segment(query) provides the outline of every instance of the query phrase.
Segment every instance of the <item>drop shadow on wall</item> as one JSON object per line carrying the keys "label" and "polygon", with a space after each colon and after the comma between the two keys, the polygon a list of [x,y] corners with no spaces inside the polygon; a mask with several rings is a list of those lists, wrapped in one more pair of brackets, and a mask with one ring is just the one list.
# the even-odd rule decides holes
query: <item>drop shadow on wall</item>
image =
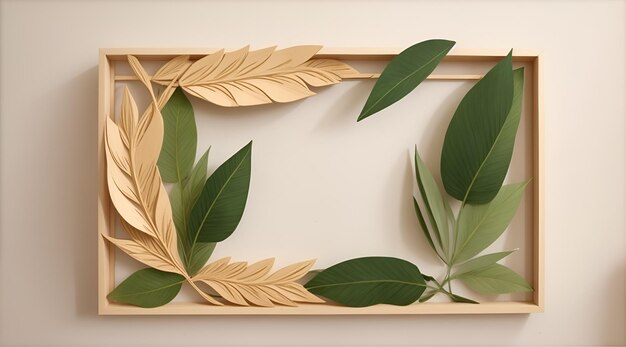
{"label": "drop shadow on wall", "polygon": [[72,256],[74,272],[75,308],[78,316],[89,316],[97,314],[97,218],[96,210],[97,206],[97,142],[98,68],[94,67],[77,76],[67,83],[65,94],[74,96],[71,124],[71,133],[67,134],[73,143],[65,149],[70,162],[74,163],[71,170],[67,170],[67,182],[71,182],[75,190],[72,213],[76,226],[66,231],[68,239],[72,240]]}

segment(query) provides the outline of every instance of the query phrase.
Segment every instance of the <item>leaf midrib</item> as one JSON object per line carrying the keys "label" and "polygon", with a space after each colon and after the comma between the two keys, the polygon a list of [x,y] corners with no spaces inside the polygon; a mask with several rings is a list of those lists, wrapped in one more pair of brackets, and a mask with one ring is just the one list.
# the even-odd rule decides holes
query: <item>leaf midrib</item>
{"label": "leaf midrib", "polygon": [[[479,227],[483,225],[484,221],[492,214],[492,207],[490,202],[486,212],[480,220],[480,221],[473,229],[470,233],[465,239],[462,245],[455,253],[457,257],[465,248],[469,242],[473,237],[479,228]],[[506,200],[510,199],[510,195],[507,199],[503,200],[502,204]]]}
{"label": "leaf midrib", "polygon": [[366,280],[362,281],[357,281],[329,284],[306,287],[307,290],[332,287],[341,286],[360,284],[366,284],[387,283],[395,283],[414,286],[422,287],[426,287],[426,285],[418,284],[420,283],[402,281],[398,280]]}
{"label": "leaf midrib", "polygon": [[404,83],[404,81],[410,78],[422,70],[432,62],[439,57],[445,54],[446,52],[445,50],[441,52],[432,57],[428,62],[424,64],[418,69],[413,72],[402,79],[386,92],[366,110],[361,114],[366,114],[368,113],[385,98],[388,94],[397,89],[400,84]]}
{"label": "leaf midrib", "polygon": [[146,294],[155,292],[167,289],[168,288],[175,286],[184,282],[185,281],[184,277],[183,279],[171,284],[161,287],[158,288],[145,291],[140,291],[127,294],[120,294],[115,296],[119,298],[125,297],[128,297]]}
{"label": "leaf midrib", "polygon": [[223,192],[225,188],[230,182],[233,177],[238,171],[250,152],[250,149],[248,149],[245,154],[237,165],[237,166],[229,176],[224,184],[223,184],[218,193],[213,200],[199,226],[195,231],[194,241],[193,241],[191,250],[190,254],[192,253],[198,238],[200,231],[206,220],[210,214],[216,202]]}

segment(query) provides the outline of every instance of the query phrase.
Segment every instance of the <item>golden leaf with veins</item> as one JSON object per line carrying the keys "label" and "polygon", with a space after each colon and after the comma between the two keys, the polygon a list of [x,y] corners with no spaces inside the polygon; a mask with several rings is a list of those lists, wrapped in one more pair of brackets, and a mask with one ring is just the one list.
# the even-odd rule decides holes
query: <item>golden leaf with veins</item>
{"label": "golden leaf with veins", "polygon": [[270,271],[274,262],[273,258],[263,260],[248,266],[246,262],[235,262],[229,264],[230,258],[224,258],[206,265],[191,281],[205,283],[226,300],[232,303],[244,306],[255,305],[269,307],[274,306],[274,303],[290,306],[296,306],[296,302],[320,303],[324,301],[309,292],[300,284],[295,282],[306,274],[315,261],[312,260],[294,264],[283,268],[270,275]]}
{"label": "golden leaf with veins", "polygon": [[163,137],[163,122],[155,100],[143,116],[139,119],[136,103],[126,87],[122,100],[120,127],[109,118],[106,122],[106,147],[108,185],[111,199],[116,209],[125,222],[123,225],[134,241],[109,239],[132,257],[148,265],[164,271],[182,273],[178,254],[171,208],[166,191],[163,186],[157,166],[157,162]]}
{"label": "golden leaf with veins", "polygon": [[161,84],[167,84],[170,70],[186,69],[179,81],[179,85],[190,94],[218,105],[228,107],[257,105],[278,102],[284,103],[298,100],[315,94],[308,86],[320,87],[338,83],[345,77],[358,75],[358,72],[345,63],[329,59],[311,59],[322,46],[297,46],[279,50],[273,47],[252,51],[247,47],[231,52],[220,51],[210,54],[186,67],[186,59],[173,60],[167,63],[167,69],[159,70],[153,80]]}

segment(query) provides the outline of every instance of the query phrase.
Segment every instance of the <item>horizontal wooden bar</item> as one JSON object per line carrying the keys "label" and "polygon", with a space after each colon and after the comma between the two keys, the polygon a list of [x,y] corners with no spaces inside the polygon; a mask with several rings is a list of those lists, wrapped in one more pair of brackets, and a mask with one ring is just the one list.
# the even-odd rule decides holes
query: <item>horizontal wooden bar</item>
{"label": "horizontal wooden bar", "polygon": [[406,306],[378,305],[360,308],[356,308],[324,304],[301,304],[297,307],[278,306],[269,308],[251,306],[247,307],[237,306],[215,306],[197,303],[171,303],[160,307],[147,309],[133,306],[111,303],[101,309],[99,314],[108,315],[388,315],[451,314],[526,314],[542,312],[542,308],[530,302],[489,302],[478,304],[452,303],[423,303]]}
{"label": "horizontal wooden bar", "polygon": [[[447,75],[431,75],[427,77],[427,80],[479,80],[484,76],[482,75],[453,74],[452,74]],[[349,80],[356,79],[354,80],[365,79],[378,79],[381,75],[377,73],[359,73],[361,74],[342,78],[345,80]],[[117,81],[136,81],[139,79],[133,75],[116,75],[114,79]],[[148,76],[151,78],[153,76]]]}

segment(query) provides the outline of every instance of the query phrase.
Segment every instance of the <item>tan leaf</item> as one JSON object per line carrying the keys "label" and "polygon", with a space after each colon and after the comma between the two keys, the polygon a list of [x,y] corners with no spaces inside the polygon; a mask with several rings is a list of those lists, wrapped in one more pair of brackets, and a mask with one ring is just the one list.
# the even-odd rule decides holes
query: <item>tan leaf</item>
{"label": "tan leaf", "polygon": [[[171,208],[167,194],[163,186],[157,165],[158,158],[163,138],[163,121],[155,100],[141,118],[139,118],[136,104],[130,92],[125,88],[122,100],[122,108],[121,126],[117,126],[111,119],[107,120],[106,133],[106,153],[109,190],[113,204],[124,221],[128,224],[126,229],[133,240],[143,246],[149,254],[166,260],[182,274],[182,267],[178,253]],[[129,56],[129,63],[135,61],[134,69],[140,78],[145,72],[136,60]],[[140,232],[144,233],[148,236],[141,239]],[[132,248],[133,254],[138,254],[137,248]],[[147,242],[153,237],[156,242]],[[123,243],[128,249],[129,243]]]}
{"label": "tan leaf", "polygon": [[275,102],[285,103],[298,100],[315,94],[308,86],[318,87],[338,83],[342,78],[357,75],[356,71],[344,63],[328,59],[310,60],[322,46],[296,46],[276,51],[274,47],[249,52],[249,47],[226,53],[222,50],[204,57],[192,64],[180,78],[179,83],[187,93],[225,107],[260,105]]}
{"label": "tan leaf", "polygon": [[250,265],[242,262],[228,263],[230,258],[224,258],[205,266],[191,281],[203,282],[214,290],[226,300],[234,304],[247,306],[251,304],[265,307],[277,305],[296,306],[296,302],[323,302],[322,300],[308,292],[303,286],[295,282],[308,272],[315,260],[306,261],[288,266],[270,274],[275,259],[266,259]]}
{"label": "tan leaf", "polygon": [[144,264],[156,269],[167,272],[180,273],[179,269],[173,266],[168,259],[155,254],[149,251],[139,243],[132,240],[126,240],[113,238],[102,235],[109,241],[133,258]]}
{"label": "tan leaf", "polygon": [[150,84],[150,78],[149,76],[137,58],[131,55],[128,55],[128,62],[132,69],[135,74],[139,79],[146,87],[150,92],[151,95],[152,93],[152,88]]}
{"label": "tan leaf", "polygon": [[174,58],[165,64],[156,72],[152,78],[153,81],[159,84],[166,85],[170,83],[173,80],[177,79],[192,63],[190,60],[188,54],[183,56],[178,56]]}

